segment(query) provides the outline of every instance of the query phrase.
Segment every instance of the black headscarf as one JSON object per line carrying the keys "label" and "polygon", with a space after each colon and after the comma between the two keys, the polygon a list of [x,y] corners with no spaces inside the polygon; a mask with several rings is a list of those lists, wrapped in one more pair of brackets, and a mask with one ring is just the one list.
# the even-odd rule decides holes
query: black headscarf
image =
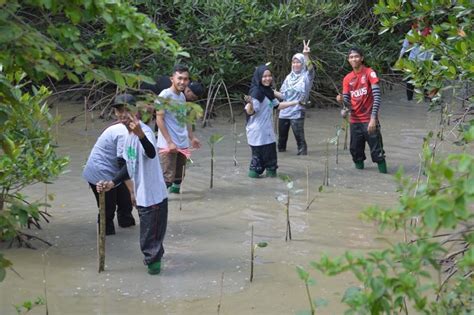
{"label": "black headscarf", "polygon": [[275,97],[274,92],[271,86],[265,86],[261,83],[263,75],[266,70],[271,70],[265,65],[261,65],[256,68],[253,76],[250,88],[249,94],[252,98],[256,99],[260,102],[264,101],[265,95],[271,102]]}

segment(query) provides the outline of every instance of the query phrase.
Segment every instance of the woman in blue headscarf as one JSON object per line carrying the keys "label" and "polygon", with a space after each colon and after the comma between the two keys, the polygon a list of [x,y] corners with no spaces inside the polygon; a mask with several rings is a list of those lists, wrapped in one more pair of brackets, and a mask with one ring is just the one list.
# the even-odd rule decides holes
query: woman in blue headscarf
{"label": "woman in blue headscarf", "polygon": [[285,101],[299,101],[298,105],[290,107],[280,111],[279,115],[278,134],[279,132],[278,149],[279,152],[286,152],[289,129],[292,128],[297,143],[298,155],[307,155],[307,146],[304,134],[304,125],[305,109],[304,104],[308,101],[315,74],[313,66],[309,56],[310,50],[309,44],[310,40],[307,42],[303,40],[303,53],[298,53],[293,56],[292,61],[292,69],[291,73],[287,75],[282,85],[280,92],[276,92],[277,97]]}
{"label": "woman in blue headscarf", "polygon": [[276,138],[272,124],[273,118],[273,109],[283,109],[288,107],[297,105],[299,101],[281,102],[278,101],[272,88],[273,76],[267,65],[261,65],[256,68],[253,76],[249,93],[251,100],[245,107],[248,118],[246,129],[248,143],[251,148],[252,157],[249,169],[249,177],[258,179],[265,169],[268,177],[276,177],[277,162],[276,143]]}

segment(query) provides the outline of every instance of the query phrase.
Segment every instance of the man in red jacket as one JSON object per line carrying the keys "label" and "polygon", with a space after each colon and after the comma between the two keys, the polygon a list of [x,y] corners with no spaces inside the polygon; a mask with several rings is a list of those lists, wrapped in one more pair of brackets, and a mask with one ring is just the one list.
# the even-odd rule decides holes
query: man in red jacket
{"label": "man in red jacket", "polygon": [[348,62],[352,65],[353,71],[346,75],[343,80],[343,95],[338,95],[337,100],[343,103],[344,108],[341,114],[345,117],[350,110],[350,128],[351,132],[350,147],[351,155],[357,169],[364,169],[365,151],[365,143],[367,142],[370,148],[371,156],[373,162],[378,164],[379,173],[387,173],[387,169],[378,115],[381,101],[380,89],[378,84],[379,80],[376,73],[371,68],[364,65],[364,57],[362,51],[357,48],[350,48],[348,56]]}

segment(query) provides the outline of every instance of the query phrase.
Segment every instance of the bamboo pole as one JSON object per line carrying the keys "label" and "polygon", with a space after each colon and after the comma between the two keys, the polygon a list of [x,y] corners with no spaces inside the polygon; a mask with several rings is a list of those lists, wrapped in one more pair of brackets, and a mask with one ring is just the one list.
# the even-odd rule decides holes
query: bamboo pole
{"label": "bamboo pole", "polygon": [[98,240],[98,273],[104,271],[105,263],[105,238],[106,231],[105,201],[105,192],[101,192],[99,195],[99,217]]}

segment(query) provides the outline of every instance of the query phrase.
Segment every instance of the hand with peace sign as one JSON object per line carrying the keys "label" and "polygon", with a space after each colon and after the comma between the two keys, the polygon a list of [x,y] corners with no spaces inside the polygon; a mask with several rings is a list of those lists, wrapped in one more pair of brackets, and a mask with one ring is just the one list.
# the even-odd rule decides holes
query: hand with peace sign
{"label": "hand with peace sign", "polygon": [[309,44],[310,44],[310,40],[307,41],[307,43],[304,39],[303,42],[303,54],[308,55],[310,53],[310,49]]}
{"label": "hand with peace sign", "polygon": [[129,113],[128,112],[129,118],[129,122],[128,126],[130,130],[131,131],[141,139],[146,136],[141,128],[139,120],[137,117]]}

